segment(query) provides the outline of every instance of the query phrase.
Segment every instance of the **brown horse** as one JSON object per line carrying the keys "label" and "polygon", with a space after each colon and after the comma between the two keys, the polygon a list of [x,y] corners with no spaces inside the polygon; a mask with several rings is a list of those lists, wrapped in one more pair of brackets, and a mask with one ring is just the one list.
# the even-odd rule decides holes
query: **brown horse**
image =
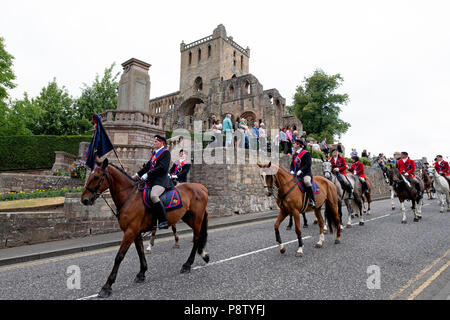
{"label": "brown horse", "polygon": [[[295,231],[297,235],[299,246],[295,256],[303,256],[303,242],[301,234],[300,221],[300,212],[313,210],[318,221],[320,232],[320,239],[315,246],[320,249],[325,241],[324,232],[324,221],[321,214],[321,208],[325,203],[325,215],[328,221],[330,232],[333,232],[333,226],[337,229],[337,235],[335,241],[336,244],[340,243],[340,235],[341,233],[337,191],[333,183],[321,176],[315,176],[314,180],[318,185],[321,193],[315,195],[316,208],[312,208],[309,204],[304,202],[304,195],[297,186],[297,180],[288,172],[279,166],[273,165],[269,162],[268,165],[257,164],[261,169],[261,174],[264,185],[266,196],[272,196],[274,192],[274,184],[278,189],[278,193],[276,197],[276,201],[280,209],[275,225],[274,224],[276,240],[280,248],[280,253],[285,253],[285,247],[283,246],[279,231],[279,227],[282,221],[290,214],[293,216],[295,223]],[[306,204],[306,208],[302,207]]]}
{"label": "brown horse", "polygon": [[422,167],[420,170],[422,173],[422,179],[424,183],[424,187],[426,192],[427,192],[428,198],[429,200],[433,199],[432,192],[433,188],[433,184],[432,180],[429,175],[428,176],[427,170]]}
{"label": "brown horse", "polygon": [[[134,242],[140,261],[140,270],[134,281],[138,283],[145,281],[145,274],[147,267],[144,251],[142,233],[150,230],[152,225],[152,214],[145,206],[142,199],[142,192],[138,188],[138,182],[132,178],[120,168],[108,163],[108,159],[105,159],[102,164],[98,162],[96,167],[89,176],[81,196],[81,202],[85,205],[92,205],[101,194],[108,189],[116,207],[119,225],[124,234],[119,251],[116,256],[114,266],[105,284],[102,288],[98,296],[104,299],[112,294],[111,286],[115,282],[119,266],[130,246]],[[182,207],[172,211],[168,212],[168,218],[169,226],[175,225],[181,219],[193,229],[194,238],[192,251],[188,259],[182,266],[181,273],[189,272],[194,261],[196,252],[198,252],[206,263],[210,261],[205,249],[207,238],[207,226],[208,214],[206,210],[208,199],[208,191],[203,185],[195,183],[184,183],[176,187],[182,199]]]}

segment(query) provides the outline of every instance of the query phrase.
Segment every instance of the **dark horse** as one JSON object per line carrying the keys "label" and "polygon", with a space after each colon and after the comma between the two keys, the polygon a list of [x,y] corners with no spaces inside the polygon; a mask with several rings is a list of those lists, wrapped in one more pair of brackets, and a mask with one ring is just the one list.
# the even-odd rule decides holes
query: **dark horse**
{"label": "dark horse", "polygon": [[[275,225],[274,224],[276,240],[280,248],[280,253],[285,253],[285,248],[282,243],[279,231],[279,225],[288,215],[292,215],[295,222],[295,231],[297,235],[299,246],[295,256],[303,256],[303,242],[301,234],[300,221],[300,213],[304,211],[314,210],[305,200],[304,195],[297,186],[297,180],[288,172],[282,168],[271,164],[270,161],[268,165],[257,164],[261,169],[261,175],[264,185],[266,196],[272,196],[274,192],[274,186],[278,187],[278,193],[276,197],[276,202],[280,209]],[[325,240],[324,233],[324,221],[321,214],[321,207],[325,204],[325,215],[328,221],[331,233],[335,226],[337,233],[335,243],[340,243],[340,236],[341,232],[340,225],[340,220],[338,210],[338,200],[336,188],[330,181],[317,175],[314,180],[319,187],[320,193],[315,196],[316,208],[314,208],[315,215],[318,220],[320,235],[319,241],[314,245],[318,248],[322,247]]]}
{"label": "dark horse", "polygon": [[[404,204],[404,200],[410,200],[412,204],[412,208],[414,215],[414,222],[418,222],[422,218],[421,214],[421,210],[423,203],[423,196],[419,196],[419,193],[414,183],[409,182],[404,175],[403,176],[396,167],[392,167],[391,169],[386,169],[386,173],[392,183],[393,189],[397,195],[402,206],[402,223],[406,223],[406,216]],[[423,181],[417,178],[419,182],[420,188],[423,194],[424,186]]]}
{"label": "dark horse", "polygon": [[[152,213],[147,210],[142,199],[142,192],[138,187],[138,182],[132,178],[121,169],[112,164],[108,164],[108,159],[105,159],[102,164],[98,162],[96,167],[89,176],[81,196],[81,202],[85,205],[93,205],[96,199],[108,188],[117,210],[119,225],[124,234],[119,251],[116,256],[112,271],[98,296],[104,299],[112,294],[111,286],[115,282],[119,266],[130,246],[134,242],[140,261],[140,271],[135,278],[135,282],[139,283],[144,281],[147,264],[144,252],[142,233],[150,230],[152,223]],[[168,212],[168,218],[169,226],[175,225],[181,219],[193,229],[194,238],[192,250],[188,259],[182,266],[181,273],[189,272],[194,261],[196,252],[198,252],[206,263],[210,262],[209,257],[205,250],[207,239],[207,226],[208,214],[206,210],[208,199],[208,191],[203,185],[195,183],[184,183],[176,187],[182,199],[182,207],[172,211]]]}

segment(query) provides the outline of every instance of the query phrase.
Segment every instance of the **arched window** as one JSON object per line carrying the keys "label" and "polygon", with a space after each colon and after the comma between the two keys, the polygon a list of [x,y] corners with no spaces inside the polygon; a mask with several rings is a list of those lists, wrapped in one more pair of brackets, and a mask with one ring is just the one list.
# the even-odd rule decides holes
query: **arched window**
{"label": "arched window", "polygon": [[278,99],[276,99],[276,106],[278,106],[279,108],[280,104],[280,100]]}
{"label": "arched window", "polygon": [[202,88],[203,83],[202,85],[202,79],[201,77],[197,77],[194,82],[194,87],[197,92],[198,92],[202,91],[203,87]]}
{"label": "arched window", "polygon": [[273,96],[271,95],[269,95],[269,99],[271,104],[273,104]]}
{"label": "arched window", "polygon": [[248,95],[252,94],[251,93],[251,86],[248,80],[247,82],[246,80],[245,85],[245,90]]}
{"label": "arched window", "polygon": [[244,60],[242,54],[241,56],[241,70],[243,70],[243,62]]}
{"label": "arched window", "polygon": [[198,62],[202,61],[201,60],[201,49],[198,49]]}
{"label": "arched window", "polygon": [[211,51],[212,49],[211,45],[208,45],[208,59],[211,55]]}
{"label": "arched window", "polygon": [[192,52],[189,52],[189,65],[191,65],[192,61]]}

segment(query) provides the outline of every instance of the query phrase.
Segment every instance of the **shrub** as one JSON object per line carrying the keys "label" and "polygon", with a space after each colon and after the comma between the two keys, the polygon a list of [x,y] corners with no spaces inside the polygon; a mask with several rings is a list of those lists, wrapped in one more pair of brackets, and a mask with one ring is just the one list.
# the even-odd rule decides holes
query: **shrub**
{"label": "shrub", "polygon": [[372,167],[370,166],[372,166],[372,162],[366,157],[361,157],[360,160],[360,162],[364,164],[366,166]]}
{"label": "shrub", "polygon": [[43,198],[56,197],[61,197],[68,193],[77,193],[82,191],[83,187],[74,187],[68,188],[64,187],[59,189],[46,190],[36,189],[26,193],[22,191],[17,193],[15,192],[10,192],[2,194],[0,192],[0,201],[20,200],[27,199]]}
{"label": "shrub", "polygon": [[63,151],[77,156],[79,149],[80,142],[89,142],[92,137],[88,135],[80,136],[62,136],[40,135],[33,136],[9,136],[0,138],[0,170],[18,170],[41,169],[47,169],[52,167],[55,159],[54,151]]}

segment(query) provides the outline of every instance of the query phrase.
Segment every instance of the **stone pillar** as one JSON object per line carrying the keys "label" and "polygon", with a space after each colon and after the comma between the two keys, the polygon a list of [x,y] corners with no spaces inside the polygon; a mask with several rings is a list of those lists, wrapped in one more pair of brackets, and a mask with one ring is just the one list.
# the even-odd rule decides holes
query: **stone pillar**
{"label": "stone pillar", "polygon": [[124,70],[119,83],[118,106],[117,110],[122,111],[138,111],[146,113],[149,113],[150,85],[150,78],[148,72],[151,65],[137,59],[133,58],[122,64]]}

